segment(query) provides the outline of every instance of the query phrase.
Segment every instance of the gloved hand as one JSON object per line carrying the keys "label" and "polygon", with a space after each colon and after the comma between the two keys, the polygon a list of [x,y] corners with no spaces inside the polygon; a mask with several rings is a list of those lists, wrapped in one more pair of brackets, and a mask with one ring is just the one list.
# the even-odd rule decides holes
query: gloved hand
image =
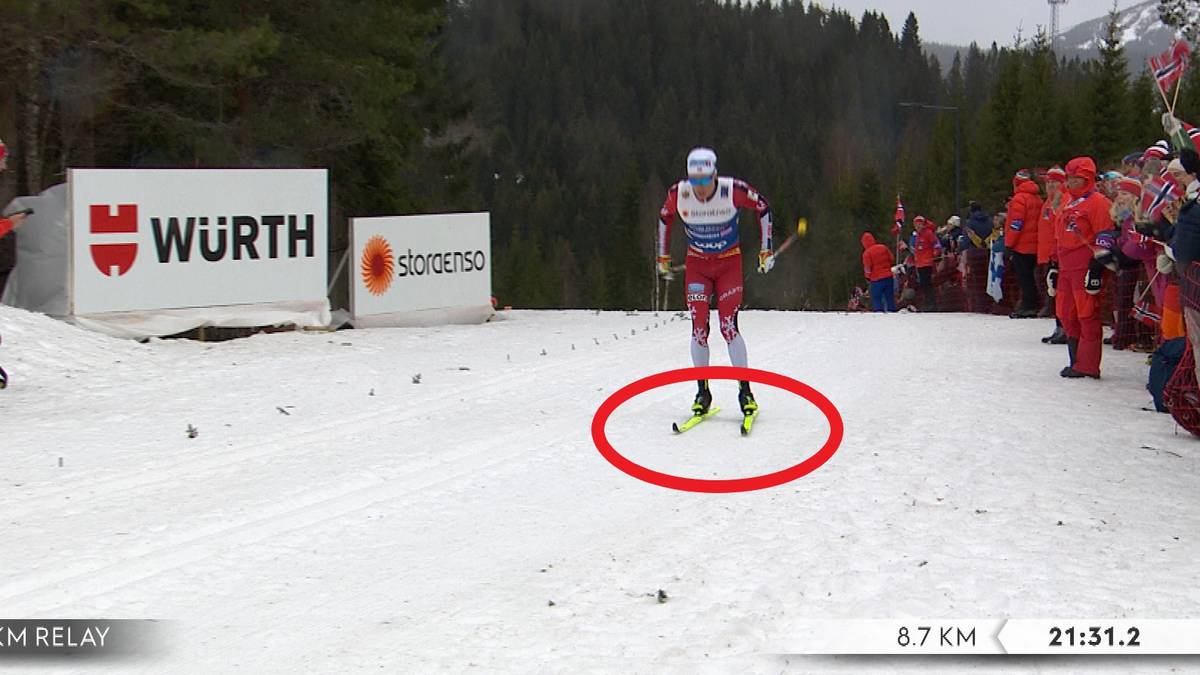
{"label": "gloved hand", "polygon": [[1171,273],[1174,269],[1174,264],[1171,258],[1164,253],[1157,255],[1156,262],[1156,269],[1160,274],[1167,275]]}
{"label": "gloved hand", "polygon": [[1047,293],[1050,297],[1054,297],[1056,294],[1057,282],[1059,271],[1057,265],[1052,262],[1046,276]]}
{"label": "gloved hand", "polygon": [[1084,280],[1084,285],[1085,291],[1089,294],[1094,295],[1098,294],[1101,290],[1104,269],[1105,268],[1094,259],[1090,264]]}
{"label": "gloved hand", "polygon": [[671,260],[670,256],[657,256],[657,270],[660,277],[668,279],[673,278],[673,274],[671,268]]}
{"label": "gloved hand", "polygon": [[758,272],[762,274],[768,273],[773,267],[775,263],[775,257],[773,251],[767,249],[765,250],[761,250],[758,255],[759,259]]}
{"label": "gloved hand", "polygon": [[1094,261],[1114,272],[1118,270],[1119,264],[1118,260],[1113,250],[1105,249],[1101,249],[1094,252]]}
{"label": "gloved hand", "polygon": [[1136,222],[1134,228],[1136,232],[1144,236],[1152,238],[1159,238],[1159,229],[1155,223],[1147,222]]}
{"label": "gloved hand", "polygon": [[1168,245],[1169,246],[1164,246],[1163,251],[1166,256],[1172,261],[1176,261],[1176,258],[1172,247]]}
{"label": "gloved hand", "polygon": [[1182,128],[1179,120],[1170,113],[1168,112],[1163,114],[1161,119],[1164,131],[1168,137],[1174,137],[1182,131]]}
{"label": "gloved hand", "polygon": [[901,264],[897,264],[890,268],[893,275],[898,275],[904,272],[904,266]]}

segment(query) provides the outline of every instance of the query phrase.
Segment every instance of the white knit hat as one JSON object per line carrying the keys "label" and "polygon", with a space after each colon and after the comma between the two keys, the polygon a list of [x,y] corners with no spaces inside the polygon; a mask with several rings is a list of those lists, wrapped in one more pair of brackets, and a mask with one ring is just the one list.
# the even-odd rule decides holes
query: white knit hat
{"label": "white knit hat", "polygon": [[697,147],[690,152],[687,158],[687,172],[689,176],[708,176],[716,173],[716,164],[717,158],[714,151],[705,147]]}

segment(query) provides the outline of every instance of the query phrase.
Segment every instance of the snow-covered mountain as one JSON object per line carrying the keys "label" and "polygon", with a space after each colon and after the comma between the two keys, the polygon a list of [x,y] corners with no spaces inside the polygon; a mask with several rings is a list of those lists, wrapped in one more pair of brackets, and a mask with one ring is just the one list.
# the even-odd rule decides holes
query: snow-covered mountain
{"label": "snow-covered mountain", "polygon": [[[1121,41],[1132,73],[1138,73],[1147,67],[1147,61],[1152,56],[1166,51],[1179,33],[1174,29],[1162,23],[1158,14],[1158,0],[1147,0],[1120,10]],[[1086,59],[1096,58],[1109,19],[1106,12],[1099,16],[1063,30],[1055,42],[1055,50],[1058,55],[1069,58],[1077,56]],[[926,53],[937,57],[944,73],[949,71],[956,52],[965,54],[966,46],[927,42],[924,46]],[[988,49],[991,45],[979,45],[981,49]]]}
{"label": "snow-covered mountain", "polygon": [[[1144,67],[1148,58],[1166,50],[1177,35],[1176,30],[1162,23],[1158,14],[1158,0],[1148,0],[1120,10],[1121,40],[1132,70],[1139,71]],[[1055,43],[1056,51],[1061,55],[1069,57],[1078,54],[1085,57],[1095,56],[1103,38],[1108,21],[1107,13],[1062,31]]]}

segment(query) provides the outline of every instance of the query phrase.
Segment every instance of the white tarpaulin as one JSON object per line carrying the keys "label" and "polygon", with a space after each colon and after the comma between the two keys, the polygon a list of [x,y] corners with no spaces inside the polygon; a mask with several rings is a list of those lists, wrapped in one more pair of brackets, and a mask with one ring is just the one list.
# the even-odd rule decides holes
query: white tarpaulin
{"label": "white tarpaulin", "polygon": [[59,184],[47,189],[37,196],[19,197],[4,208],[2,213],[11,213],[24,208],[33,208],[35,212],[26,218],[20,230],[8,236],[15,236],[17,244],[16,265],[8,276],[0,303],[61,318],[69,315],[68,286],[69,282],[70,232],[67,201],[68,193],[67,184]]}

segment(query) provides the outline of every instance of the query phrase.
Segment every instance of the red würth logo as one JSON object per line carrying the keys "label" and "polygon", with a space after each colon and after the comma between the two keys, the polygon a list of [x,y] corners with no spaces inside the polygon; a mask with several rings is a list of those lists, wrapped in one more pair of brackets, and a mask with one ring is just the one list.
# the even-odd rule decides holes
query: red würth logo
{"label": "red w\u00fcrth logo", "polygon": [[[90,234],[95,235],[136,235],[138,231],[137,204],[123,204],[116,207],[115,214],[111,205],[90,205]],[[138,249],[137,243],[94,243],[90,245],[91,256],[98,270],[106,276],[121,276],[128,272],[134,263]]]}

